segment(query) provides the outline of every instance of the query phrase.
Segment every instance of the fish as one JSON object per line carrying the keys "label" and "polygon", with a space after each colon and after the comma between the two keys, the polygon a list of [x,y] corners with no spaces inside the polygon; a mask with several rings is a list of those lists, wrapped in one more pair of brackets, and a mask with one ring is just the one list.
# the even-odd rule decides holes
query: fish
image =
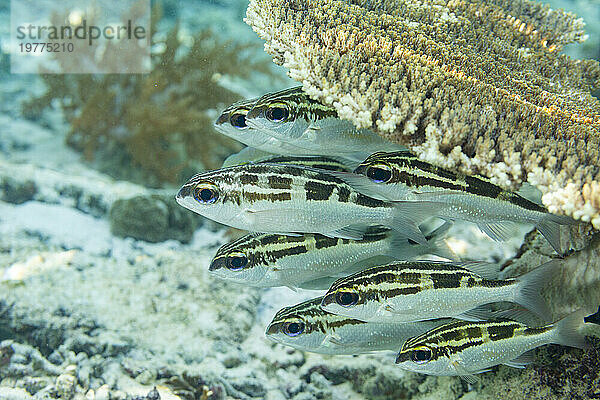
{"label": "fish", "polygon": [[402,369],[425,374],[443,376],[460,376],[471,384],[476,381],[474,375],[488,371],[494,366],[502,364],[517,368],[523,368],[533,360],[531,350],[546,344],[555,344],[585,349],[590,349],[590,345],[578,331],[579,327],[584,324],[585,311],[578,310],[556,323],[539,327],[531,327],[523,323],[507,319],[500,319],[479,322],[455,321],[435,328],[425,333],[408,340],[402,345],[395,362]]}
{"label": "fish", "polygon": [[512,302],[520,305],[541,317],[549,315],[548,307],[539,293],[540,288],[549,281],[562,264],[557,260],[553,260],[518,278],[501,280],[495,279],[498,273],[495,265],[477,262],[463,263],[427,261],[415,261],[397,262],[371,268],[337,280],[324,296],[322,306],[326,311],[369,322],[408,322],[445,317],[452,317],[460,319],[478,319],[480,307],[490,303],[505,301]]}
{"label": "fish", "polygon": [[[451,224],[446,223],[426,236],[427,244],[421,245],[388,228],[377,226],[368,228],[361,240],[333,238],[318,234],[307,233],[297,236],[257,233],[249,234],[235,241],[221,246],[212,260],[209,269],[212,274],[222,279],[256,287],[270,287],[285,286],[293,288],[300,287],[305,288],[304,283],[313,282],[310,288],[327,289],[342,274],[348,274],[372,266],[374,262],[388,262],[395,259],[410,259],[427,254],[434,254],[451,260],[455,257],[445,242],[444,238]],[[316,286],[314,280],[331,277],[320,281]]]}
{"label": "fish", "polygon": [[392,200],[431,201],[439,202],[443,205],[437,210],[434,216],[452,220],[458,219],[476,223],[478,227],[492,239],[502,241],[514,235],[515,223],[533,224],[559,254],[563,254],[560,227],[576,223],[571,217],[550,214],[547,209],[513,192],[504,190],[484,177],[453,172],[422,161],[409,151],[383,152],[373,154],[360,164],[354,172],[369,178],[373,183],[369,189],[364,189],[365,194],[381,199]]}
{"label": "fish", "polygon": [[405,340],[428,331],[438,326],[452,322],[452,319],[444,319],[405,324],[368,323],[354,319],[340,316],[323,311],[320,307],[321,296],[290,307],[286,307],[278,311],[271,322],[267,327],[265,335],[271,340],[296,349],[309,352],[333,355],[349,355],[388,350],[397,350]]}
{"label": "fish", "polygon": [[[285,154],[292,155],[297,154],[302,155],[306,155],[306,150],[280,140],[261,130],[257,130],[246,123],[246,115],[259,98],[253,98],[240,101],[233,104],[226,108],[219,116],[214,124],[215,129],[222,134],[240,142],[251,148],[253,152],[258,151],[268,154]],[[237,159],[247,157],[247,154],[243,153]],[[235,162],[235,157],[226,163]]]}
{"label": "fish", "polygon": [[424,245],[428,242],[417,226],[427,218],[436,203],[392,202],[379,200],[364,195],[343,181],[331,175],[328,171],[287,164],[258,163],[231,167],[197,174],[184,184],[176,196],[176,200],[180,205],[215,221],[235,228],[257,232],[294,234],[303,233],[318,233],[327,236],[361,240],[366,227],[374,225],[384,225],[404,234],[410,239]]}
{"label": "fish", "polygon": [[239,152],[228,157],[223,164],[223,168],[251,163],[272,163],[297,165],[330,171],[345,172],[351,172],[357,167],[358,163],[338,157],[314,156],[292,156],[276,155],[247,147]]}
{"label": "fish", "polygon": [[303,154],[326,155],[336,155],[351,159],[362,161],[368,155],[377,151],[390,151],[404,149],[404,147],[388,141],[369,129],[359,129],[350,121],[339,118],[338,114],[334,107],[323,104],[310,98],[299,86],[271,93],[267,93],[258,99],[246,115],[246,124],[255,129],[268,134],[280,141],[305,150]]}

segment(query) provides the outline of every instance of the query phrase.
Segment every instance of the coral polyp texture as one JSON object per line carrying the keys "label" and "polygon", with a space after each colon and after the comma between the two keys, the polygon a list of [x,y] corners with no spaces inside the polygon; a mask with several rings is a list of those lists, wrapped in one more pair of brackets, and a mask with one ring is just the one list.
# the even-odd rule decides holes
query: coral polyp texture
{"label": "coral polyp texture", "polygon": [[289,76],[303,83],[303,89],[312,97],[335,107],[341,118],[352,120],[357,126],[372,128],[386,138],[409,147],[423,160],[467,173],[479,173],[490,177],[495,184],[514,189],[526,180],[543,191],[543,203],[554,213],[568,215],[600,227],[600,102],[590,92],[600,85],[600,66],[596,60],[573,60],[560,52],[564,45],[585,40],[584,22],[572,14],[533,2],[518,0],[470,1],[336,0],[250,0],[246,21],[266,41],[265,48],[277,63],[289,68]]}

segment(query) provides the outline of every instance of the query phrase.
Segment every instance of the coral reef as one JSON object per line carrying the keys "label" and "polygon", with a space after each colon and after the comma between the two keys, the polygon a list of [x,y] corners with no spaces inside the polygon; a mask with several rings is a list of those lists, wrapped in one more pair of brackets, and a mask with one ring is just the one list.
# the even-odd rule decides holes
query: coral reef
{"label": "coral reef", "polygon": [[597,61],[572,59],[560,53],[564,45],[584,40],[583,21],[571,14],[526,0],[468,1],[412,1],[252,0],[247,11],[247,21],[265,42],[265,49],[273,55],[275,62],[289,68],[289,75],[302,83],[305,91],[314,98],[334,106],[341,117],[351,120],[359,127],[372,127],[385,137],[411,148],[423,159],[442,166],[485,175],[504,187],[517,186],[526,180],[543,191],[543,202],[551,212],[570,215],[600,227],[600,101],[589,92],[600,84],[600,67]]}
{"label": "coral reef", "polygon": [[[136,180],[153,185],[180,180],[198,169],[216,167],[233,151],[241,149],[238,143],[213,132],[214,110],[239,99],[239,94],[223,85],[223,79],[233,77],[246,78],[255,73],[270,74],[270,67],[266,60],[257,56],[255,44],[224,40],[207,28],[192,37],[184,37],[177,24],[168,34],[153,32],[152,72],[148,74],[104,75],[43,75],[47,88],[46,93],[23,104],[24,115],[34,118],[46,107],[58,102],[72,127],[66,141],[73,147],[83,152],[86,159],[95,161],[104,170],[119,178]],[[158,17],[154,17],[153,28],[157,25]],[[130,172],[131,168],[143,171]]]}

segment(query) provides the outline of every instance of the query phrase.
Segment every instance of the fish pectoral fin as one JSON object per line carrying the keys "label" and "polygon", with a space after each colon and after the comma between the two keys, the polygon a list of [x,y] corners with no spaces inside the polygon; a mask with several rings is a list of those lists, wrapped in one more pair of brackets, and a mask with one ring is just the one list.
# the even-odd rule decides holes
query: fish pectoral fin
{"label": "fish pectoral fin", "polygon": [[488,223],[481,222],[477,224],[480,230],[482,231],[487,235],[493,240],[498,241],[505,241],[512,237],[516,236],[518,230],[517,226],[514,222],[508,221],[501,221],[499,222],[486,222]]}
{"label": "fish pectoral fin", "polygon": [[466,321],[475,322],[484,321],[493,318],[495,314],[488,305],[482,305],[467,311],[459,315],[455,316],[455,318],[460,319]]}
{"label": "fish pectoral fin", "polygon": [[385,311],[386,312],[392,313],[396,315],[403,315],[412,314],[415,310],[411,308],[405,308],[401,309],[395,308],[390,304],[383,304],[380,309]]}
{"label": "fish pectoral fin", "polygon": [[503,363],[505,365],[515,368],[524,369],[528,364],[532,363],[534,358],[533,355],[533,351],[529,351],[525,353],[524,353],[518,357],[510,361]]}
{"label": "fish pectoral fin", "polygon": [[468,371],[459,360],[452,360],[451,363],[452,368],[453,368],[458,376],[465,381],[470,384],[474,384],[478,382],[479,378],[474,375],[476,373],[486,372],[485,370],[474,372]]}
{"label": "fish pectoral fin", "polygon": [[[285,221],[289,220],[290,216],[295,214],[298,211],[294,209],[277,209],[261,210],[257,210],[245,209],[244,212],[244,216],[250,224],[254,225],[259,224],[267,224],[272,225],[274,221],[278,220],[281,221]],[[283,235],[295,236],[299,236],[299,234],[294,232],[287,232]]]}
{"label": "fish pectoral fin", "polygon": [[339,345],[343,345],[342,338],[338,335],[334,333],[330,333],[325,337],[324,341],[332,344]]}
{"label": "fish pectoral fin", "polygon": [[323,235],[334,238],[338,238],[356,240],[360,240],[362,239],[367,228],[366,226],[358,225],[351,225],[332,231],[328,232],[324,232]]}
{"label": "fish pectoral fin", "polygon": [[288,285],[286,285],[287,288],[294,292],[298,292],[298,289],[295,287]]}

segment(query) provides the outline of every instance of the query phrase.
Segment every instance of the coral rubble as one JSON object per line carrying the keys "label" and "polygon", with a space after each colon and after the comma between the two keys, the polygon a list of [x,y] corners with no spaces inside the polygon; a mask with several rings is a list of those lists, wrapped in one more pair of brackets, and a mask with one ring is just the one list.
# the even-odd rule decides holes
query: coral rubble
{"label": "coral rubble", "polygon": [[414,2],[402,0],[380,1],[348,0],[252,0],[247,11],[247,21],[266,43],[265,48],[274,58],[275,62],[288,68],[291,77],[303,83],[304,90],[314,98],[333,105],[341,116],[361,127],[371,127],[387,138],[408,146],[424,160],[468,173],[482,173],[504,187],[517,186],[526,180],[544,192],[543,201],[551,212],[569,215],[600,227],[600,101],[589,92],[600,84],[600,67],[597,61],[572,59],[559,52],[565,44],[584,40],[583,21],[569,13],[525,0],[459,0]]}

